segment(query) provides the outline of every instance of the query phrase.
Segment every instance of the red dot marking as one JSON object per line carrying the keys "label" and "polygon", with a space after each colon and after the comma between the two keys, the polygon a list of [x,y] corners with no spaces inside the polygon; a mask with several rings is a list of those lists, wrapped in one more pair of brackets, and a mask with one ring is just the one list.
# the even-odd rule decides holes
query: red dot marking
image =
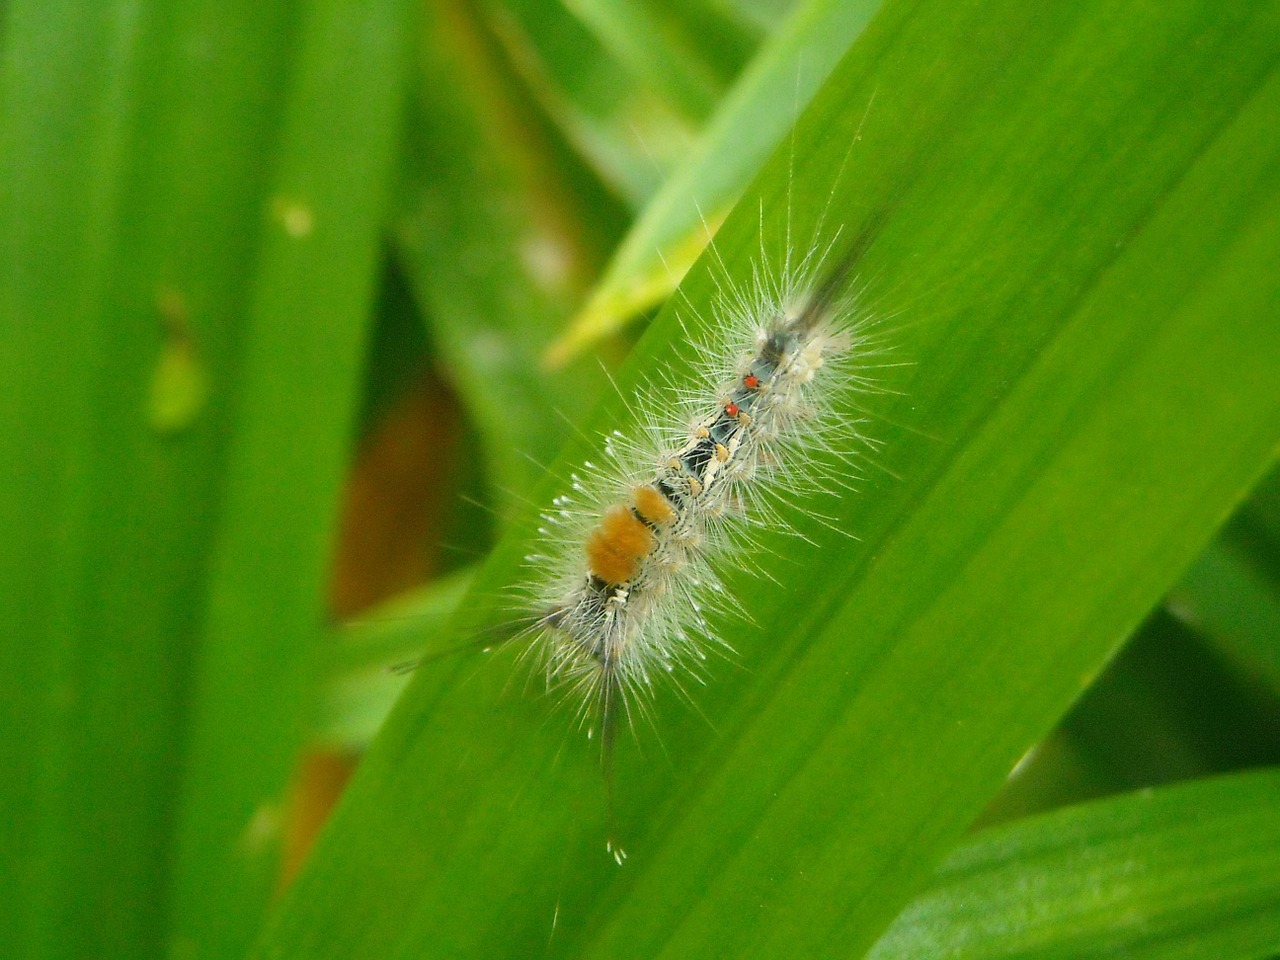
{"label": "red dot marking", "polygon": [[735,404],[729,402],[724,409],[726,414],[732,418],[736,418],[739,414],[739,407]]}
{"label": "red dot marking", "polygon": [[744,385],[749,389],[756,389],[759,387],[760,383],[759,379],[754,375],[747,375],[744,379]]}

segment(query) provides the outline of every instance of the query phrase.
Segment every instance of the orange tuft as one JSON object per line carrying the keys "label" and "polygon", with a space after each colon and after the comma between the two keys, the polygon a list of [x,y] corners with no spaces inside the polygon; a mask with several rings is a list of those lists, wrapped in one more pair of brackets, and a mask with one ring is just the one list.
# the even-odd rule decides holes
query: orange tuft
{"label": "orange tuft", "polygon": [[626,506],[616,506],[609,509],[589,538],[586,548],[589,570],[593,576],[607,584],[616,585],[632,580],[639,571],[640,562],[651,552],[655,544],[655,539],[651,531]]}
{"label": "orange tuft", "polygon": [[675,511],[668,500],[654,487],[650,485],[637,487],[634,493],[634,505],[641,518],[656,526],[665,525],[675,519]]}

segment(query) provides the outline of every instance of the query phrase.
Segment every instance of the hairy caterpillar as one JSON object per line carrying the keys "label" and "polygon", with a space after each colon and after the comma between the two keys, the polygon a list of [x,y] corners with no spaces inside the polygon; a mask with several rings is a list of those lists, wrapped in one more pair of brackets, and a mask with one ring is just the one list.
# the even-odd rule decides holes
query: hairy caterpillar
{"label": "hairy caterpillar", "polygon": [[618,720],[642,712],[658,678],[696,676],[709,648],[730,646],[712,630],[707,613],[730,604],[717,571],[726,563],[743,567],[753,527],[780,525],[777,500],[816,485],[811,471],[821,450],[851,458],[868,444],[852,405],[838,401],[871,384],[866,361],[877,350],[867,316],[843,289],[879,227],[873,217],[839,265],[828,263],[831,245],[784,264],[781,275],[770,280],[759,267],[751,290],[742,292],[721,284],[719,342],[699,348],[703,369],[696,385],[679,391],[678,410],[651,397],[634,398],[647,419],[636,437],[614,432],[603,439],[602,462],[587,461],[571,478],[572,492],[556,498],[539,531],[545,548],[526,557],[531,577],[520,589],[530,623],[521,633],[530,640],[524,655],[537,660],[551,690],[562,692],[584,724],[599,724],[608,778]]}

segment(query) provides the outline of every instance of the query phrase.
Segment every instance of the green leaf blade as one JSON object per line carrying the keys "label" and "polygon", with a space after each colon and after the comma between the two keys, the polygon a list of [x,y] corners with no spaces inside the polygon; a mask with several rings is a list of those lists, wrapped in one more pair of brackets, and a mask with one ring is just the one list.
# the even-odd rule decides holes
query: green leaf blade
{"label": "green leaf blade", "polygon": [[1074,807],[979,833],[951,854],[937,871],[933,885],[902,914],[869,955],[869,960],[926,956],[959,960],[1018,956],[1028,960],[1124,956],[1136,960],[1167,960],[1196,957],[1257,958],[1280,949],[1280,819],[1274,815],[1280,800],[1280,774],[1269,770],[1189,783]]}
{"label": "green leaf blade", "polygon": [[[5,946],[13,955],[131,957],[159,954],[167,940],[169,854],[191,643],[202,599],[199,581],[215,524],[211,503],[220,477],[226,391],[164,436],[149,416],[150,390],[167,350],[181,340],[198,367],[226,375],[240,260],[252,240],[237,216],[251,200],[278,64],[254,54],[277,38],[277,8],[256,3],[249,31],[235,5],[217,4],[216,25],[199,22],[207,4],[10,4],[5,9],[4,140],[4,263],[5,385],[5,461],[16,466],[3,499],[22,519],[3,518],[7,544],[0,600],[5,609],[6,706],[13,711],[11,751],[21,759],[5,764],[6,873]],[[210,112],[228,78],[253,86],[260,100]],[[211,99],[198,105],[201,123],[182,123],[196,107],[187,82]],[[190,58],[192,34],[220,56]],[[191,69],[169,71],[176,49]]]}
{"label": "green leaf blade", "polygon": [[328,558],[359,398],[357,392],[407,75],[412,4],[397,0],[354,5],[342,0],[318,0],[303,7],[297,53],[284,106],[271,187],[256,215],[260,243],[246,315],[234,434],[230,447],[219,537],[208,575],[209,596],[196,680],[173,885],[175,949],[211,956],[236,956],[252,938],[278,879],[283,810],[292,770],[311,715],[318,622],[323,621]]}
{"label": "green leaf blade", "polygon": [[[788,519],[821,512],[839,531],[815,523],[808,543],[772,531],[751,547],[772,580],[729,577],[744,614],[725,626],[746,670],[721,667],[695,699],[712,726],[667,695],[654,705],[663,749],[619,749],[617,811],[631,858],[619,869],[607,857],[598,754],[520,678],[512,650],[430,670],[413,682],[366,761],[315,860],[260,942],[258,957],[335,956],[341,951],[624,957],[849,956],[869,948],[1029,748],[1047,733],[1274,457],[1280,432],[1280,397],[1274,380],[1277,231],[1277,87],[1274,7],[1135,9],[1065,3],[1031,8],[1011,2],[891,4],[844,63],[717,237],[717,257],[694,270],[619,377],[619,387],[555,470],[598,456],[600,433],[635,430],[650,410],[631,403],[642,387],[671,376],[670,394],[697,387],[686,337],[715,331],[724,284],[750,285],[752,268],[777,270],[783,238],[842,255],[879,210],[885,223],[860,268],[872,305],[897,318],[897,351],[909,364],[880,371],[885,391],[867,396],[883,469],[857,493],[797,494]],[[465,626],[483,630],[510,613],[490,605],[536,540],[535,523],[523,523],[482,574]]]}

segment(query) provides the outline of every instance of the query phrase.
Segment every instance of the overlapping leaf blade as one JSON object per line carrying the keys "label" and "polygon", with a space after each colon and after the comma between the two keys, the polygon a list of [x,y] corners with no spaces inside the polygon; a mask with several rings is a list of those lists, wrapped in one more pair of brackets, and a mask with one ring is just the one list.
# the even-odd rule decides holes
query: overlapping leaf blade
{"label": "overlapping leaf blade", "polygon": [[1076,807],[983,832],[963,843],[940,867],[929,890],[904,912],[868,956],[872,960],[928,956],[956,960],[1014,957],[1036,960],[1122,956],[1136,960],[1206,957],[1246,960],[1280,951],[1280,820],[1274,814],[1280,798],[1280,775],[1271,770],[1179,785]]}

